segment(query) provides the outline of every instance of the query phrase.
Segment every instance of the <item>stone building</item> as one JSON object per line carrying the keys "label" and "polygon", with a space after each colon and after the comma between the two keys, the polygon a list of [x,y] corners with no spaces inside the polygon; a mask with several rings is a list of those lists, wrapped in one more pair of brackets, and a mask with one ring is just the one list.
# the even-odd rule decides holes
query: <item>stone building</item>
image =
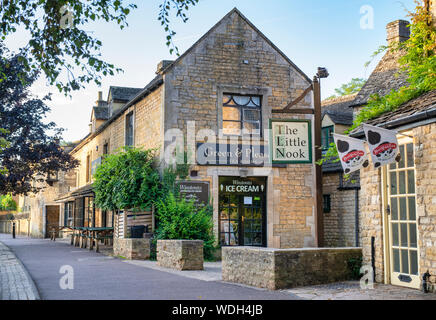
{"label": "stone building", "polygon": [[[402,157],[400,162],[376,169],[372,166],[360,170],[360,184],[361,188],[359,196],[360,217],[359,222],[361,245],[363,249],[364,263],[374,268],[376,281],[420,289],[423,274],[428,271],[432,276],[436,276],[436,159],[434,151],[436,147],[436,91],[431,91],[395,109],[365,123],[396,131]],[[355,116],[364,107],[371,95],[375,93],[382,95],[389,93],[391,89],[397,89],[407,84],[405,74],[397,75],[399,66],[398,61],[399,55],[389,51],[380,62],[352,104]],[[388,41],[403,41],[409,37],[408,22],[400,20],[387,25]],[[352,132],[352,136],[364,139],[362,128],[357,128]]]}
{"label": "stone building", "polygon": [[[360,189],[358,173],[353,175],[349,178],[344,178],[344,173],[340,162],[329,161],[323,164],[322,170],[323,174],[323,200],[324,222],[324,232],[325,246],[332,247],[359,247],[359,228],[358,224],[359,208],[359,191]],[[353,111],[350,107],[358,94],[349,95],[323,101],[322,106],[322,144],[323,150],[327,150],[333,141],[332,133],[343,134],[353,124]]]}
{"label": "stone building", "polygon": [[[191,158],[188,184],[193,188],[200,188],[210,200],[214,209],[214,234],[221,245],[265,246],[279,248],[318,246],[318,232],[323,227],[317,224],[314,178],[315,166],[312,156],[314,152],[312,114],[290,115],[274,112],[282,109],[306,91],[312,82],[296,65],[237,10],[233,9],[197,42],[175,61],[162,61],[158,66],[155,78],[121,106],[113,108],[110,101],[98,101],[93,110],[89,134],[70,153],[82,162],[77,171],[77,189],[58,198],[66,212],[76,212],[77,223],[83,224],[87,221],[109,220],[93,206],[92,180],[94,170],[104,155],[127,145],[146,148],[158,148],[162,167],[170,164],[168,156],[181,145]],[[312,95],[308,94],[296,107],[313,110]],[[272,145],[276,146],[271,159],[269,149]],[[118,95],[113,88],[108,98]]]}

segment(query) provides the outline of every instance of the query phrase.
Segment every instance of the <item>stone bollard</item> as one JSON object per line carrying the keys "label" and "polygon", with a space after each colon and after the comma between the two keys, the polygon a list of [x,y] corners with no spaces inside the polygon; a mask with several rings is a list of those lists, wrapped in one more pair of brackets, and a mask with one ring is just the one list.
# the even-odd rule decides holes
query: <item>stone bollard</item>
{"label": "stone bollard", "polygon": [[157,265],[164,267],[179,270],[203,270],[203,264],[204,260],[203,249],[204,244],[202,240],[157,240]]}

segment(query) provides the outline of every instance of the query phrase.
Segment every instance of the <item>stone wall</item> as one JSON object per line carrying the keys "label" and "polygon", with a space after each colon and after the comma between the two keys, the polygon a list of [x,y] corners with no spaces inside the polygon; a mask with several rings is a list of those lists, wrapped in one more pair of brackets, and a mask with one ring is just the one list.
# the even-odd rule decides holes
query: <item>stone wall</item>
{"label": "stone wall", "polygon": [[329,213],[324,213],[324,225],[325,247],[352,247],[356,246],[356,216],[355,212],[356,190],[338,190],[340,183],[340,173],[323,173],[323,194],[331,196],[331,209]]}
{"label": "stone wall", "polygon": [[362,252],[360,248],[303,249],[281,249],[261,248],[239,247],[222,247],[222,265],[223,281],[233,282],[273,290],[312,285],[329,283],[348,280],[352,279],[352,275],[349,263],[350,259],[356,259],[362,256]]}
{"label": "stone wall", "polygon": [[125,258],[131,260],[145,260],[150,258],[150,254],[151,240],[143,238],[139,239],[122,239],[114,237],[113,241],[113,249],[114,255]]}
{"label": "stone wall", "polygon": [[203,263],[204,259],[203,254],[203,240],[157,240],[157,264],[163,267],[180,270],[203,270]]}

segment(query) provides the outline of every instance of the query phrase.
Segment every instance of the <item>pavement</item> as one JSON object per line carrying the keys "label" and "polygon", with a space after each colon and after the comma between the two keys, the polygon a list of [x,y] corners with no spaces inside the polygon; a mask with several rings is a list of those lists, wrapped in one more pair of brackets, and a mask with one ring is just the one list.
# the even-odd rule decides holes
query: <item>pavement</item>
{"label": "pavement", "polygon": [[[27,299],[68,300],[126,300],[239,300],[436,300],[436,294],[425,294],[418,290],[376,283],[374,290],[362,290],[358,281],[353,281],[275,291],[271,291],[222,281],[220,262],[205,262],[205,271],[180,271],[159,267],[155,261],[133,261],[120,259],[110,256],[110,252],[99,253],[70,246],[69,241],[64,240],[53,242],[49,240],[24,238],[11,239],[10,235],[0,234],[0,276],[1,291],[0,298],[16,300]],[[66,275],[71,276],[71,281],[67,281],[71,288],[65,288],[65,279]]]}
{"label": "pavement", "polygon": [[0,300],[39,300],[39,294],[32,279],[23,265],[16,257],[14,254],[7,246],[0,242]]}
{"label": "pavement", "polygon": [[[44,239],[34,239],[19,237],[12,239],[10,235],[0,234],[0,241],[7,245],[24,265],[34,281],[42,300],[140,300],[284,300],[296,300],[301,299],[294,295],[283,292],[260,289],[213,280],[205,281],[194,278],[135,264],[116,258],[71,246],[67,243],[62,241],[55,242]],[[71,281],[66,281],[67,275]]]}

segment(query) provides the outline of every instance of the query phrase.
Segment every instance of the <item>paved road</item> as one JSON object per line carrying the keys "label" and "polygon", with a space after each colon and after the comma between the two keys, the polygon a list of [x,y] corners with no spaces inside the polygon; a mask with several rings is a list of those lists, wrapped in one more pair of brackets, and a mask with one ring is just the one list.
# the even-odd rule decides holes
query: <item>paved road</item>
{"label": "paved road", "polygon": [[[21,238],[11,239],[9,235],[0,234],[0,240],[7,245],[24,264],[34,281],[39,292],[41,299],[72,299],[76,300],[125,299],[150,299],[183,300],[211,299],[226,300],[244,300],[299,299],[296,295],[288,293],[268,291],[220,282],[199,280],[134,265],[84,249],[80,249],[61,242],[53,242],[48,240]],[[62,290],[58,283],[63,275],[59,272],[62,266],[72,266],[74,271],[74,290]]]}

